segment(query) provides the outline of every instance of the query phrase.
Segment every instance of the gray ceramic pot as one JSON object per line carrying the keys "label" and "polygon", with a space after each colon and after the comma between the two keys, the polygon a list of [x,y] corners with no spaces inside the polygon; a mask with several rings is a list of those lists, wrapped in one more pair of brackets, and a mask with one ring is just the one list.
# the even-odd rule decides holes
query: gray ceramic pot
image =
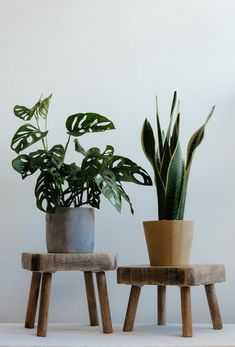
{"label": "gray ceramic pot", "polygon": [[82,207],[78,208],[62,207],[58,207],[55,214],[46,214],[46,235],[47,251],[53,253],[86,252],[91,253],[94,249],[94,208],[84,208]]}

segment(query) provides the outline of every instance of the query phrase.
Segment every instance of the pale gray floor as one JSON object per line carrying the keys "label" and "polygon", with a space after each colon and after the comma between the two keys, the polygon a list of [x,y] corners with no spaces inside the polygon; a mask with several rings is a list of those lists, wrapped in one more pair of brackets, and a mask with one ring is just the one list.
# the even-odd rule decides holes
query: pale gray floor
{"label": "pale gray floor", "polygon": [[194,325],[194,338],[183,338],[180,336],[181,332],[181,326],[177,325],[171,325],[160,327],[145,325],[137,325],[132,333],[125,333],[121,331],[121,326],[114,325],[114,334],[103,334],[101,327],[91,327],[83,325],[50,325],[48,329],[48,337],[35,337],[36,329],[24,329],[22,324],[0,324],[0,347],[40,347],[44,346],[53,347],[125,347],[172,347],[176,346],[200,347],[235,347],[235,325],[231,324],[225,325],[223,330],[218,331],[212,330],[210,325]]}

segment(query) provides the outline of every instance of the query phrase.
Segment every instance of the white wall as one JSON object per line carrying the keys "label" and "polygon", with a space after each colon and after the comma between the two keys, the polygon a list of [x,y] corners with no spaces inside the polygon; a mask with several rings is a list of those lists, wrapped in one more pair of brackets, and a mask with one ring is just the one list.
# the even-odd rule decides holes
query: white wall
{"label": "white wall", "polygon": [[[161,116],[166,124],[173,90],[177,89],[181,99],[182,127],[182,142],[184,146],[191,133],[203,122],[211,106],[216,104],[216,111],[207,128],[205,140],[196,154],[189,183],[186,218],[196,220],[197,224],[193,247],[192,263],[225,263],[227,272],[227,282],[217,286],[224,322],[235,322],[235,180],[235,62],[235,2],[231,0],[118,0],[63,0],[0,0],[0,111],[1,117],[0,138],[1,168],[0,172],[1,220],[0,265],[0,322],[22,322],[24,318],[30,274],[20,268],[20,256],[22,251],[45,251],[44,215],[36,209],[33,193],[35,177],[22,182],[20,176],[10,167],[14,154],[10,149],[10,139],[20,123],[13,115],[12,109],[15,104],[32,105],[43,94],[54,93],[50,113],[50,144],[65,142],[64,122],[67,116],[75,112],[95,111],[110,117],[118,130],[104,134],[90,135],[81,140],[84,146],[102,146],[113,143],[117,152],[130,157],[152,173],[140,147],[140,129],[145,117],[155,121],[155,94],[160,98]],[[128,185],[127,188],[135,207],[135,217],[130,216],[127,205],[120,216],[104,199],[101,210],[96,212],[96,251],[110,251],[119,253],[119,264],[144,263],[148,261],[141,221],[157,217],[156,197],[154,188]],[[87,322],[88,318],[84,293],[83,279],[80,273],[57,273],[54,277],[50,315],[50,322]],[[115,273],[109,273],[108,281],[113,321],[122,323],[130,288],[116,285]],[[137,322],[155,322],[155,291],[153,287],[143,289]],[[209,315],[202,287],[193,289],[193,318],[195,322],[209,322]],[[168,315],[170,322],[180,321],[180,312],[178,288],[170,288]]]}

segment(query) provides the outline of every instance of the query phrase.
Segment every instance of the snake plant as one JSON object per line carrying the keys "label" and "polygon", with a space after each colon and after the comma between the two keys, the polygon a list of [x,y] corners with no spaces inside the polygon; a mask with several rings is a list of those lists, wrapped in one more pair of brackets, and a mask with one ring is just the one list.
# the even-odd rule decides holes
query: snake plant
{"label": "snake plant", "polygon": [[[111,145],[107,145],[104,151],[96,147],[85,150],[77,140],[82,136],[88,133],[101,132],[114,129],[114,124],[108,118],[96,113],[77,113],[68,117],[65,125],[68,137],[66,145],[56,144],[52,147],[48,147],[48,134],[47,125],[48,111],[51,99],[51,95],[43,100],[40,99],[33,107],[29,108],[24,106],[16,105],[14,109],[15,116],[26,122],[18,129],[14,135],[11,143],[11,147],[18,155],[12,162],[13,168],[21,175],[23,179],[37,172],[38,176],[35,188],[35,194],[37,207],[41,210],[48,213],[54,213],[58,206],[70,206],[79,207],[87,204],[95,208],[100,208],[100,196],[101,194],[110,201],[117,211],[121,212],[123,198],[130,206],[131,213],[134,212],[130,199],[124,189],[122,182],[130,182],[142,185],[151,185],[152,181],[146,171],[128,158],[114,154],[114,149]],[[65,160],[68,146],[72,138],[74,138],[74,146],[77,156],[82,157],[80,164],[74,163],[66,163]],[[25,154],[20,153],[40,141],[41,145],[38,150]]]}
{"label": "snake plant", "polygon": [[157,139],[157,145],[156,143],[154,133],[150,123],[146,118],[142,130],[141,139],[143,151],[153,167],[158,200],[158,214],[160,220],[183,220],[185,207],[188,180],[193,158],[197,147],[200,145],[204,137],[205,129],[206,126],[213,113],[215,106],[213,106],[208,115],[204,124],[193,134],[188,143],[186,160],[184,160],[179,139],[180,121],[179,102],[177,99],[177,94],[175,91],[174,94],[170,114],[169,124],[166,133],[162,130],[160,122],[158,107],[158,102],[156,102]]}

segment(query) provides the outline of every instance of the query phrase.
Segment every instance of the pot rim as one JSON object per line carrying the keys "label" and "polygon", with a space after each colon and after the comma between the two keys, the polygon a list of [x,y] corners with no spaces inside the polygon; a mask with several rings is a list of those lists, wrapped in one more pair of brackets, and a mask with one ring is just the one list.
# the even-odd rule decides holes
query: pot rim
{"label": "pot rim", "polygon": [[95,210],[95,208],[88,206],[81,206],[77,207],[71,206],[59,206],[55,209],[88,209]]}
{"label": "pot rim", "polygon": [[190,223],[194,224],[196,222],[193,220],[169,220],[163,219],[165,220],[149,220],[143,221],[143,225],[145,223],[158,223],[158,222],[167,224],[168,223],[188,223],[192,224]]}

